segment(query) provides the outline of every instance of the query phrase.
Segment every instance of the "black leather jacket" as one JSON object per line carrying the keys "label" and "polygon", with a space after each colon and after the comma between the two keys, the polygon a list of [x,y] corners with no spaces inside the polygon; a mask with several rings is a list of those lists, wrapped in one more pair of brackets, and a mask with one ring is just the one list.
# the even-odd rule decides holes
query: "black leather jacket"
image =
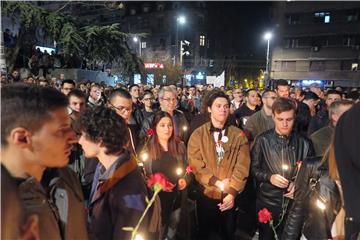
{"label": "black leather jacket", "polygon": [[[173,116],[173,120],[175,125],[175,132],[176,136],[180,138],[183,141],[187,140],[186,139],[187,134],[189,131],[189,124],[183,112],[179,110],[175,109],[174,112]],[[146,133],[147,129],[151,127],[155,114],[152,114],[143,120],[141,128],[139,134],[140,141],[143,142],[146,137]]]}
{"label": "black leather jacket", "polygon": [[[282,189],[275,186],[270,183],[270,179],[273,174],[279,174],[285,177],[291,181],[293,181],[297,170],[297,161],[303,161],[308,156],[313,154],[313,150],[311,142],[307,139],[294,132],[287,137],[278,135],[273,128],[257,136],[253,147],[251,153],[252,168],[251,171],[257,182],[257,201],[265,205],[276,207],[280,207],[282,204],[283,196],[287,189]],[[286,164],[287,170],[282,167]]]}
{"label": "black leather jacket", "polygon": [[[303,164],[299,172],[295,187],[295,194],[294,201],[289,213],[283,233],[282,238],[288,240],[297,239],[301,232],[308,239],[324,240],[328,239],[327,232],[331,230],[331,227],[334,220],[341,207],[341,197],[335,182],[329,177],[327,162],[321,164],[321,158],[317,157],[313,157],[306,160]],[[324,213],[317,205],[317,200],[320,200],[326,203],[326,209]],[[327,221],[324,219],[326,214]]]}

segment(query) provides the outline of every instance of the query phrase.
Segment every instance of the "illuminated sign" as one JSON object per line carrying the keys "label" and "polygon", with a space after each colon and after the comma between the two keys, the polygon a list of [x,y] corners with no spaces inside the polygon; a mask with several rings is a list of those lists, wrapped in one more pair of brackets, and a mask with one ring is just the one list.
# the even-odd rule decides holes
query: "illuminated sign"
{"label": "illuminated sign", "polygon": [[148,69],[163,69],[164,67],[165,66],[161,63],[144,63],[145,68]]}

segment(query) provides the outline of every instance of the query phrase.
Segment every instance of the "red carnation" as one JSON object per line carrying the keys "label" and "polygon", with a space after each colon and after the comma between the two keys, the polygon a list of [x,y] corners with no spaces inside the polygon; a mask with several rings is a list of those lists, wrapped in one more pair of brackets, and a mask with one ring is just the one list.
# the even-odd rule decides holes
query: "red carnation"
{"label": "red carnation", "polygon": [[154,135],[154,133],[153,129],[149,128],[148,128],[146,132],[147,136],[149,137],[153,135]]}
{"label": "red carnation", "polygon": [[186,169],[186,173],[189,174],[193,172],[193,170],[191,166],[187,166]]}
{"label": "red carnation", "polygon": [[264,208],[258,212],[258,219],[260,223],[267,223],[267,222],[272,220],[272,215],[270,211],[269,212],[267,208]]}
{"label": "red carnation", "polygon": [[300,167],[302,163],[301,159],[300,161],[299,159],[296,163],[296,165],[298,165]]}
{"label": "red carnation", "polygon": [[157,189],[161,189],[162,191],[171,192],[174,187],[174,184],[173,184],[167,180],[165,176],[161,173],[156,173],[151,175],[147,182],[148,187],[152,188],[156,191]]}

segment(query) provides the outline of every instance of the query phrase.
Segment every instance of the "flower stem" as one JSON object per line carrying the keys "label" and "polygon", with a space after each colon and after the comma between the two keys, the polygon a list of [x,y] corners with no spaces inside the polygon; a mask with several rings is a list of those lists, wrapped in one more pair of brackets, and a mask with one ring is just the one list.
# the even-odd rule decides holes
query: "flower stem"
{"label": "flower stem", "polygon": [[147,205],[147,206],[139,220],[137,224],[132,233],[131,240],[134,240],[136,236],[138,230],[145,216],[152,205],[155,201],[156,197],[161,190],[161,188],[157,189],[155,187],[155,191],[152,197]]}
{"label": "flower stem", "polygon": [[270,226],[274,234],[275,240],[279,240],[275,229],[273,225],[273,220],[270,221]]}

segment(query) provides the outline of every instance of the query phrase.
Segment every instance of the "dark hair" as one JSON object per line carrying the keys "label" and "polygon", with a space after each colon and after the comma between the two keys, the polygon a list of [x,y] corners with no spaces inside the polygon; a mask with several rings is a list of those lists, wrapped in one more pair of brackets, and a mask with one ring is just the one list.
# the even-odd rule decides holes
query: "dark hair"
{"label": "dark hair", "polygon": [[266,90],[262,93],[261,98],[263,98],[267,97],[269,93],[273,93],[276,94],[276,92],[272,90]]}
{"label": "dark hair", "polygon": [[68,105],[68,100],[65,95],[53,88],[21,84],[8,85],[3,87],[1,93],[1,143],[3,147],[7,145],[6,137],[10,134],[11,130],[17,127],[24,127],[34,132],[40,129],[47,120],[51,119],[50,113],[60,108],[66,108]]}
{"label": "dark hair", "polygon": [[251,91],[255,91],[257,93],[256,89],[252,88],[247,90],[246,89],[245,96],[248,97]]}
{"label": "dark hair", "polygon": [[347,99],[352,99],[352,101],[356,101],[360,99],[360,95],[358,91],[352,91],[348,93],[347,93],[345,97]]}
{"label": "dark hair", "polygon": [[339,91],[332,89],[331,89],[326,92],[326,96],[330,95],[331,94],[335,94],[341,96],[342,93]]}
{"label": "dark hair", "polygon": [[65,83],[71,84],[75,86],[77,85],[75,84],[74,80],[70,79],[66,79],[61,82],[61,87],[62,89]]}
{"label": "dark hair", "polygon": [[288,82],[286,80],[282,79],[278,80],[276,82],[276,89],[278,89],[278,86],[288,86]]}
{"label": "dark hair", "polygon": [[159,111],[155,113],[153,121],[151,127],[154,133],[151,137],[147,145],[148,150],[149,148],[149,153],[152,159],[154,160],[159,158],[162,151],[161,145],[159,144],[158,140],[158,136],[156,132],[156,127],[160,121],[161,119],[166,117],[170,118],[173,124],[173,131],[172,135],[168,141],[168,153],[173,156],[175,156],[180,155],[185,153],[185,149],[181,148],[182,144],[181,143],[180,145],[181,141],[175,134],[175,126],[172,119],[171,115],[166,112],[162,111]]}
{"label": "dark hair", "polygon": [[129,92],[131,92],[132,88],[135,87],[139,87],[139,85],[135,84],[133,84],[129,86]]}
{"label": "dark hair", "polygon": [[149,94],[153,96],[154,95],[152,91],[150,90],[145,90],[141,96],[140,95],[140,100],[144,100],[143,99],[146,95],[150,95]]}
{"label": "dark hair", "polygon": [[272,106],[272,110],[273,114],[280,114],[280,113],[289,111],[294,110],[294,114],[296,110],[296,104],[294,101],[294,100],[281,97],[278,97],[274,102]]}
{"label": "dark hair", "polygon": [[115,98],[117,96],[122,97],[128,99],[132,99],[132,98],[129,92],[126,90],[122,88],[117,88],[115,89],[110,93],[108,97],[108,101],[110,101],[111,102],[113,98]]}
{"label": "dark hair", "polygon": [[79,89],[74,89],[72,90],[71,90],[67,96],[69,98],[72,96],[74,96],[78,98],[82,98],[86,99],[86,95]]}
{"label": "dark hair", "polygon": [[302,100],[317,100],[319,99],[318,95],[313,92],[309,91],[311,92],[306,92],[304,96],[304,99]]}
{"label": "dark hair", "polygon": [[85,133],[85,137],[91,141],[97,143],[101,141],[106,149],[106,154],[116,154],[121,152],[129,141],[129,134],[127,126],[124,120],[112,109],[99,106],[100,107],[90,108],[86,109],[84,113],[81,116],[78,121],[78,130]]}
{"label": "dark hair", "polygon": [[220,90],[216,90],[211,94],[210,95],[208,99],[208,107],[211,107],[214,101],[218,98],[225,98],[227,101],[229,105],[229,107],[231,103],[229,99],[229,96]]}

